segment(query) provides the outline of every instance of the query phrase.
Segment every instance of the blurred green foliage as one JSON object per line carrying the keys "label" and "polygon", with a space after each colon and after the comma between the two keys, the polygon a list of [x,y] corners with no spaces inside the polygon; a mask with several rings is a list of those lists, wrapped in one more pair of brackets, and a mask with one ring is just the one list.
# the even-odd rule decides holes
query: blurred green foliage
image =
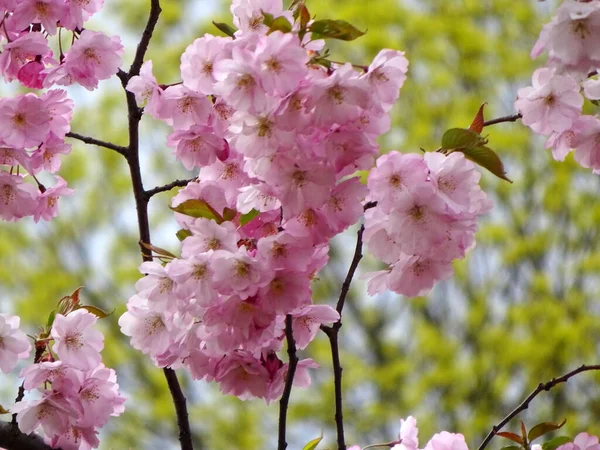
{"label": "blurred green foliage", "polygon": [[[456,268],[455,279],[439,285],[428,298],[408,299],[388,294],[369,300],[359,282],[350,295],[342,332],[347,442],[365,445],[395,439],[400,418],[412,414],[418,418],[422,444],[441,428],[465,434],[470,445],[478,445],[487,431],[526,396],[536,385],[583,363],[595,363],[600,342],[598,273],[600,269],[598,179],[569,160],[564,163],[554,163],[542,143],[520,124],[504,124],[488,129],[490,144],[505,161],[512,186],[484,172],[481,181],[497,205],[477,234],[478,246]],[[106,333],[105,364],[116,368],[128,401],[126,416],[112,420],[102,436],[102,449],[176,449],[176,425],[171,400],[161,371],[125,343],[116,323],[138,277],[139,252],[133,200],[125,162],[112,151],[76,144],[60,173],[77,191],[76,196],[62,200],[60,217],[48,224],[0,223],[1,287],[3,306],[20,314],[31,331],[44,321],[58,299],[83,284],[85,301],[116,313],[102,322]],[[444,129],[467,126],[482,102],[488,102],[487,117],[511,114],[517,88],[526,85],[536,65],[528,55],[542,25],[551,17],[548,2],[499,0],[413,1],[309,0],[307,6],[319,18],[345,19],[368,33],[354,43],[332,43],[332,59],[365,64],[383,47],[405,50],[412,66],[393,116],[393,131],[381,139],[382,150],[418,151],[437,147]],[[277,406],[222,397],[213,387],[183,378],[198,449],[274,449]],[[208,20],[230,22],[225,4],[214,4],[215,16],[202,17],[203,7],[190,0],[163,3],[163,13],[148,54],[161,83],[177,82],[179,56],[189,41],[205,32],[218,33]],[[333,392],[328,342],[322,335],[306,353],[323,367],[314,373],[314,386],[307,392],[292,392],[290,443],[293,450],[325,431],[324,448],[333,448]],[[525,416],[527,422],[568,418],[567,431],[594,430],[600,411],[599,376],[587,374],[537,398]],[[77,108],[73,130],[117,143],[126,143],[125,99],[117,83],[103,83],[100,94],[85,102],[88,93],[76,90]],[[142,123],[143,171],[147,188],[187,175],[163,144],[167,130],[147,117]],[[148,0],[106,0],[106,14],[94,20],[92,28],[107,28],[114,33],[125,30],[129,61],[147,16]],[[350,234],[332,247],[332,261],[313,288],[318,301],[334,303],[355,239]],[[177,251],[176,227],[166,207],[170,194],[161,194],[152,200],[151,217],[155,244]],[[366,259],[363,268],[374,268],[377,263]],[[506,444],[494,441],[493,448]]]}

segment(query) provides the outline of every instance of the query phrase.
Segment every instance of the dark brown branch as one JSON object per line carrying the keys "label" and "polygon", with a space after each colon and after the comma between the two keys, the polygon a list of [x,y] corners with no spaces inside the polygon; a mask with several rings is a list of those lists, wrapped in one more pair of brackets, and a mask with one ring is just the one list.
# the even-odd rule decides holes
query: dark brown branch
{"label": "dark brown branch", "polygon": [[49,445],[45,444],[42,437],[33,433],[28,435],[21,432],[16,424],[0,422],[0,447],[1,447],[7,450],[53,450]]}
{"label": "dark brown branch", "polygon": [[[15,404],[23,400],[25,393],[24,384],[22,383],[19,387],[17,396],[15,400]],[[11,425],[16,426],[17,424],[17,415],[16,413],[12,415]]]}
{"label": "dark brown branch", "polygon": [[514,114],[516,115],[505,116],[494,119],[489,120],[484,122],[483,127],[489,126],[501,123],[511,122],[515,122],[522,118],[522,114]]}
{"label": "dark brown branch", "polygon": [[160,15],[162,11],[159,0],[151,0],[151,9],[148,21],[144,30],[140,41],[138,45],[134,59],[128,73],[128,78],[139,75],[140,68],[143,64],[145,55]]}
{"label": "dark brown branch", "polygon": [[[342,379],[342,374],[343,370],[340,359],[338,338],[342,323],[341,319],[345,301],[350,289],[351,283],[362,257],[362,241],[364,230],[364,226],[362,224],[357,233],[357,241],[354,256],[345,279],[342,285],[336,308],[341,318],[331,326],[321,326],[321,330],[329,337],[332,356],[332,362],[334,374],[335,416],[337,436],[338,450],[346,450],[344,431],[343,414]],[[364,206],[364,210],[375,206],[374,202],[371,202]]]}
{"label": "dark brown branch", "polygon": [[279,424],[278,428],[279,432],[278,439],[278,450],[284,450],[287,448],[286,435],[288,406],[298,361],[296,345],[292,328],[292,316],[288,314],[285,320],[285,332],[287,343],[287,350],[289,362],[283,393],[279,403],[280,404],[279,413]]}
{"label": "dark brown branch", "polygon": [[154,188],[150,190],[145,191],[145,194],[148,199],[159,193],[163,192],[168,191],[176,187],[185,187],[189,183],[195,180],[195,178],[191,179],[181,180],[176,180],[168,184]]}
{"label": "dark brown branch", "polygon": [[548,391],[560,384],[566,382],[571,378],[580,373],[588,371],[600,370],[600,364],[598,365],[583,365],[559,377],[553,378],[547,382],[539,384],[518,406],[496,425],[493,427],[477,450],[484,450],[492,439],[506,424],[520,413],[528,408],[533,399],[543,392]]}
{"label": "dark brown branch", "polygon": [[122,155],[126,156],[128,149],[129,148],[121,146],[108,142],[107,142],[72,132],[70,132],[65,135],[68,137],[79,140],[87,144],[95,145],[101,147],[113,150]]}
{"label": "dark brown branch", "polygon": [[[143,111],[138,107],[134,94],[125,89],[132,76],[138,75],[145,56],[146,51],[160,15],[161,9],[159,0],[151,0],[151,9],[147,24],[137,48],[133,63],[128,73],[120,70],[117,74],[125,91],[128,110],[129,142],[126,157],[130,172],[137,213],[140,243],[151,243],[148,213],[148,205],[149,197],[143,186],[139,156],[139,125]],[[193,445],[185,396],[183,393],[175,371],[169,368],[163,369],[176,411],[179,432],[179,439],[182,450],[193,450]],[[152,257],[144,252],[144,247],[140,244],[144,261],[151,261]]]}

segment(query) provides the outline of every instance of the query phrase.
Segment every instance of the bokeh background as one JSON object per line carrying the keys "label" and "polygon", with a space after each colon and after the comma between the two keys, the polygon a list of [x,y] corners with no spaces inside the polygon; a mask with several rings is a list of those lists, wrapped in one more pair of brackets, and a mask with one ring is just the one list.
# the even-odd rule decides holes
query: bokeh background
{"label": "bokeh background", "polygon": [[[569,159],[564,163],[553,162],[542,142],[519,123],[498,125],[488,130],[491,145],[504,159],[512,185],[483,172],[482,184],[496,204],[492,213],[482,221],[475,250],[455,265],[456,277],[438,285],[428,297],[411,299],[389,294],[369,298],[360,282],[355,284],[346,307],[342,339],[347,442],[364,445],[396,439],[400,418],[412,414],[418,418],[422,445],[440,429],[464,433],[470,446],[477,446],[489,429],[520,402],[538,383],[584,363],[596,363],[600,338],[599,275],[600,271],[598,178]],[[60,173],[78,193],[61,201],[61,216],[49,223],[0,223],[0,303],[2,310],[18,313],[30,333],[44,321],[58,299],[82,285],[85,302],[117,312],[101,322],[106,335],[105,364],[116,369],[127,401],[127,413],[111,421],[102,434],[101,449],[178,449],[174,411],[162,372],[127,344],[116,323],[134,289],[140,260],[134,205],[125,160],[108,150],[75,143]],[[528,54],[543,24],[549,20],[555,3],[530,0],[308,0],[307,7],[320,18],[342,18],[369,32],[352,43],[332,43],[332,58],[366,65],[382,47],[404,50],[412,66],[393,115],[393,131],[379,141],[383,152],[394,148],[408,153],[436,147],[445,128],[468,125],[480,104],[487,101],[487,118],[511,114],[517,89],[528,84],[533,70],[540,62],[530,61]],[[188,400],[196,448],[206,450],[275,449],[277,406],[221,396],[215,386],[193,381],[180,374]],[[226,3],[217,1],[167,0],[149,52],[160,83],[178,82],[179,57],[190,41],[206,32],[218,33],[209,20],[231,22]],[[325,437],[323,448],[334,448],[332,371],[327,340],[321,335],[305,353],[323,367],[313,373],[313,386],[307,391],[292,391],[290,448],[295,450],[322,432]],[[588,373],[536,399],[524,418],[529,422],[567,418],[567,432],[600,431],[600,377]],[[115,80],[102,83],[99,92],[71,89],[77,108],[72,130],[117,143],[126,143],[124,94]],[[142,121],[143,167],[146,188],[189,175],[164,146],[167,129],[149,117]],[[105,10],[88,27],[121,34],[127,44],[129,62],[149,11],[148,0],[106,0]],[[314,286],[316,301],[334,303],[350,259],[356,236],[351,232],[333,241],[330,263]],[[173,192],[158,195],[150,202],[154,244],[177,252],[176,226],[167,206]],[[15,397],[18,381],[6,377],[0,383],[0,397],[5,404]],[[376,268],[376,262],[365,259],[363,269]],[[497,438],[490,448],[506,445]]]}

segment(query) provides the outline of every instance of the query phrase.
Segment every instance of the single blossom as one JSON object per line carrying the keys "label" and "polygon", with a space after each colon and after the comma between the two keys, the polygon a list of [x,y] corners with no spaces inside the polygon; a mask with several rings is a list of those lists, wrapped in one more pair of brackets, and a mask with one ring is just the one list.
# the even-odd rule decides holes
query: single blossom
{"label": "single blossom", "polygon": [[67,363],[76,368],[83,370],[88,370],[93,369],[99,365],[101,360],[100,351],[104,348],[103,336],[99,331],[92,328],[97,323],[97,317],[84,309],[78,309],[65,316],[61,314],[56,315],[51,331],[51,335],[55,342],[53,348],[54,351],[63,362]]}

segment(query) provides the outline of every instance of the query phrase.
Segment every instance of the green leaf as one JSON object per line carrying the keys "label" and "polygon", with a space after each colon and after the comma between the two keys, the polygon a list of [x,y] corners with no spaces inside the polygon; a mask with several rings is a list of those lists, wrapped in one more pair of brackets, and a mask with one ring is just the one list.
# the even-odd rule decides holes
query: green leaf
{"label": "green leaf", "polygon": [[222,32],[227,35],[231,37],[234,37],[234,33],[238,30],[237,29],[225,23],[220,23],[212,21],[213,25],[214,25]]}
{"label": "green leaf", "polygon": [[511,445],[510,446],[506,446],[501,448],[501,450],[521,450],[522,448],[521,446]]}
{"label": "green leaf", "polygon": [[239,220],[240,224],[240,225],[244,226],[258,216],[260,213],[257,209],[252,209],[251,211],[247,213],[242,215]]}
{"label": "green leaf", "polygon": [[47,329],[50,330],[53,324],[56,314],[56,309],[50,313],[50,314],[47,321]]}
{"label": "green leaf", "polygon": [[508,432],[499,432],[495,434],[502,437],[503,437],[517,443],[521,445],[523,444],[523,440],[521,436],[517,435],[516,433]]}
{"label": "green leaf", "polygon": [[192,235],[191,231],[186,229],[181,229],[176,232],[177,239],[178,237],[179,241],[181,241],[186,240],[184,239]]}
{"label": "green leaf", "polygon": [[270,34],[275,31],[280,31],[284,33],[288,33],[292,31],[292,26],[288,20],[285,17],[281,16],[273,20],[273,21],[269,27],[269,30],[267,34]]}
{"label": "green leaf", "polygon": [[223,217],[218,213],[205,201],[201,199],[191,199],[182,203],[175,207],[170,207],[173,211],[193,217],[198,218],[204,218],[214,220],[219,224],[223,222]]}
{"label": "green leaf", "polygon": [[313,33],[312,39],[327,38],[349,41],[356,39],[364,35],[366,33],[359,30],[351,24],[342,20],[319,20],[312,23],[309,30]]}
{"label": "green leaf", "polygon": [[113,314],[115,310],[114,309],[109,313],[108,313],[97,307],[88,305],[84,305],[79,308],[80,309],[84,309],[101,319],[109,316]]}
{"label": "green leaf", "polygon": [[6,409],[1,405],[0,406],[0,414],[6,414],[10,413],[10,411]]}
{"label": "green leaf", "polygon": [[487,140],[477,133],[468,129],[458,128],[453,128],[446,131],[443,136],[441,146],[443,149],[452,150],[457,150],[465,148],[472,148],[482,146],[486,144]]}
{"label": "green leaf", "polygon": [[275,20],[274,16],[272,14],[268,13],[265,12],[261,10],[261,12],[263,16],[263,24],[268,27],[270,27]]}
{"label": "green leaf", "polygon": [[573,438],[568,436],[558,436],[542,444],[542,449],[545,450],[554,450],[560,446],[562,445],[573,441]]}
{"label": "green leaf", "polygon": [[559,429],[563,427],[566,422],[565,418],[561,423],[549,422],[544,422],[537,425],[530,429],[528,435],[528,439],[530,443],[537,438],[544,435],[548,433]]}
{"label": "green leaf", "polygon": [[506,175],[503,163],[495,152],[486,146],[481,146],[474,148],[468,148],[456,149],[464,154],[466,158],[485,168],[498,177],[511,183],[513,182]]}
{"label": "green leaf", "polygon": [[303,448],[303,450],[314,450],[322,440],[323,438],[322,434],[321,436],[312,440],[306,444]]}

